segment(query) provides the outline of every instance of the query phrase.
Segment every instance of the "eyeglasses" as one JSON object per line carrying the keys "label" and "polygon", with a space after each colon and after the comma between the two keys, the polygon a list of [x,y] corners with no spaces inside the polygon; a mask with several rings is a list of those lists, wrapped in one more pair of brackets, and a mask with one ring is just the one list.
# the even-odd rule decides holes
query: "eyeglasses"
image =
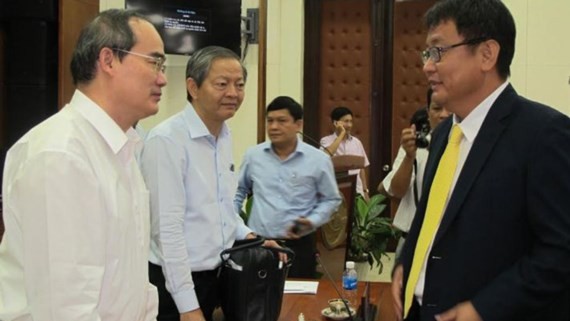
{"label": "eyeglasses", "polygon": [[145,58],[153,62],[154,64],[154,71],[158,73],[159,71],[163,73],[164,73],[166,68],[165,64],[166,58],[164,57],[159,57],[151,56],[131,51],[121,49],[117,48],[113,48],[114,51],[122,52],[125,53],[140,57]]}
{"label": "eyeglasses", "polygon": [[448,46],[444,47],[431,47],[421,52],[421,57],[424,64],[425,64],[431,59],[435,63],[440,62],[442,58],[442,54],[447,51],[454,48],[461,46],[468,45],[474,45],[483,42],[489,39],[485,37],[476,38],[462,42]]}

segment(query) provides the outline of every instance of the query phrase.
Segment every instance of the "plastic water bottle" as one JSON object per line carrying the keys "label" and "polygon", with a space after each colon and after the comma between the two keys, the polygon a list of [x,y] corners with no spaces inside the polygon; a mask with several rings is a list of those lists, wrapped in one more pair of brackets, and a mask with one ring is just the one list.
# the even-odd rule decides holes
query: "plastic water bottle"
{"label": "plastic water bottle", "polygon": [[346,268],[342,276],[343,292],[344,299],[348,300],[349,303],[352,308],[356,309],[358,302],[358,289],[357,291],[358,278],[357,273],[355,269],[355,263],[352,261],[347,261],[345,266]]}

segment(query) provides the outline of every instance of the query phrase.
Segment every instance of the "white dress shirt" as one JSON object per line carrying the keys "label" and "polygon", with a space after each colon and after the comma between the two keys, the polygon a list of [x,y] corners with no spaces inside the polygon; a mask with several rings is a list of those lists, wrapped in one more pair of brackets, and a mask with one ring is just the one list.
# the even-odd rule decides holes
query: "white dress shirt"
{"label": "white dress shirt", "polygon": [[134,158],[134,151],[140,140],[132,128],[126,133],[98,106],[80,91],[76,91],[69,105],[30,131],[11,148],[7,155],[3,184],[6,233],[0,247],[0,320],[55,320],[88,320],[123,321],[156,319],[158,301],[156,288],[148,282],[149,215],[148,194]]}
{"label": "white dress shirt", "polygon": [[199,305],[195,292],[191,272],[212,270],[221,264],[220,251],[231,247],[236,239],[244,239],[251,231],[233,209],[233,200],[237,186],[233,161],[231,135],[225,123],[217,139],[209,131],[192,106],[189,102],[184,110],[161,123],[148,133],[141,159],[141,168],[151,196],[151,250],[149,261],[161,266],[166,280],[166,286],[181,313],[197,309]]}
{"label": "white dress shirt", "polygon": [[[393,225],[405,233],[409,232],[414,216],[415,218],[416,206],[414,196],[414,184],[417,184],[417,198],[420,199],[422,191],[423,179],[425,168],[429,154],[427,149],[422,149],[418,148],[416,151],[417,173],[413,169],[410,179],[409,187],[404,195],[401,199],[394,217]],[[389,195],[393,196],[392,179],[404,160],[406,153],[404,149],[400,147],[392,166],[392,170],[387,175],[382,182],[384,188]]]}

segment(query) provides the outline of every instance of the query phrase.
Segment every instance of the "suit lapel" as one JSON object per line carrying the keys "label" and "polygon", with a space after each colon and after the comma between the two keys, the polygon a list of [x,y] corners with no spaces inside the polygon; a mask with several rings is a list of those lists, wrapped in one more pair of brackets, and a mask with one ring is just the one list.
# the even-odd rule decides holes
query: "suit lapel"
{"label": "suit lapel", "polygon": [[[497,99],[489,111],[476,137],[459,176],[451,196],[434,241],[434,244],[445,234],[451,223],[458,214],[467,196],[488,158],[495,145],[501,136],[506,126],[504,119],[512,113],[513,106],[517,96],[515,91],[510,84]],[[436,169],[433,169],[434,174]]]}

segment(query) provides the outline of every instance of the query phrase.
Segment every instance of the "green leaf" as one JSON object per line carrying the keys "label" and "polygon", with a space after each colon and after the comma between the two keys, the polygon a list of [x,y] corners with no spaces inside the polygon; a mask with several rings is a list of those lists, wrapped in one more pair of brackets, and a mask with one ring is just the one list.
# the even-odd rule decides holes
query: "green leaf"
{"label": "green leaf", "polygon": [[392,237],[399,235],[399,231],[392,225],[392,219],[381,215],[386,209],[386,204],[384,204],[387,198],[383,195],[377,194],[372,196],[368,203],[361,197],[357,197],[355,201],[354,221],[352,233],[351,246],[349,253],[355,257],[366,257],[372,269],[374,262],[381,272],[383,268],[381,257],[386,255],[387,244]]}
{"label": "green leaf", "polygon": [[251,212],[253,204],[253,195],[250,196],[246,198],[245,210],[242,209],[239,214],[240,214],[240,216],[244,221],[247,225],[247,223],[251,214]]}

